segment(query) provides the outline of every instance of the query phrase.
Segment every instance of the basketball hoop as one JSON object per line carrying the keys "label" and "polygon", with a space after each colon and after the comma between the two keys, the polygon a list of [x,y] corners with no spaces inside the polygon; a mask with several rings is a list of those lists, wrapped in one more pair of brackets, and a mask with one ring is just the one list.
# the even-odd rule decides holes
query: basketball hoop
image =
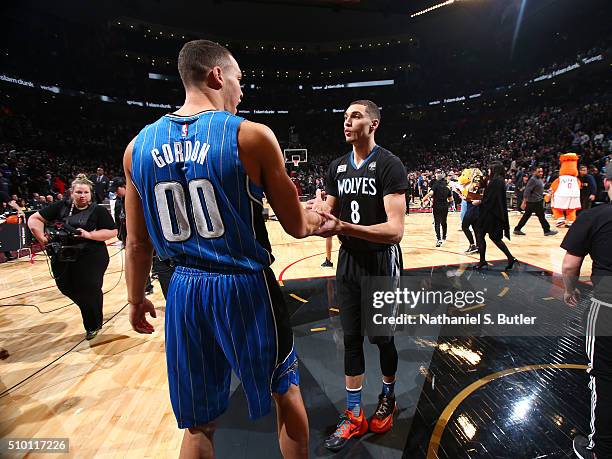
{"label": "basketball hoop", "polygon": [[294,170],[299,168],[300,163],[307,163],[308,155],[307,149],[303,149],[301,148],[297,149],[293,149],[284,149],[283,152],[286,166],[290,168],[289,164],[291,164]]}

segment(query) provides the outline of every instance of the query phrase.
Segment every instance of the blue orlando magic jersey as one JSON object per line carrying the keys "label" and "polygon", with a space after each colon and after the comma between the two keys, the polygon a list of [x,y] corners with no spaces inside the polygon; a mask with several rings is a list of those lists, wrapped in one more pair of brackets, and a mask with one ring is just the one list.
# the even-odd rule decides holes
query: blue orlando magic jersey
{"label": "blue orlando magic jersey", "polygon": [[272,260],[270,245],[262,216],[262,204],[263,190],[249,181],[238,155],[237,135],[239,126],[244,119],[223,111],[206,111],[187,117],[168,114],[143,129],[136,138],[132,155],[132,179],[141,197],[148,231],[157,254],[163,259],[171,259],[177,264],[215,272],[258,271],[271,264]]}

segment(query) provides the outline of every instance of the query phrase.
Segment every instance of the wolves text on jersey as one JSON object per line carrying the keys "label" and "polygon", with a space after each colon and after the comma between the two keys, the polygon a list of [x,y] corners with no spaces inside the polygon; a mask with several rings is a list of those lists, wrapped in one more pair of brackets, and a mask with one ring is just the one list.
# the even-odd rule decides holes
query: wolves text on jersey
{"label": "wolves text on jersey", "polygon": [[358,177],[347,178],[338,180],[338,192],[339,196],[346,194],[376,195],[377,191],[376,186],[376,181],[374,178]]}

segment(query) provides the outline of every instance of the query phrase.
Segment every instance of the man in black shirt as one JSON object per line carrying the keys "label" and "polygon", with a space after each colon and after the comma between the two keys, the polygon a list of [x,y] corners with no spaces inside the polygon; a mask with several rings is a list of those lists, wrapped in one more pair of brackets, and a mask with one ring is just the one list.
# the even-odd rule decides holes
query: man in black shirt
{"label": "man in black shirt", "polygon": [[101,204],[105,199],[109,189],[110,182],[107,176],[104,175],[104,171],[102,167],[98,167],[95,175],[89,179],[94,183],[94,189],[95,199],[98,204]]}
{"label": "man in black shirt", "polygon": [[410,204],[412,204],[413,199],[414,195],[414,191],[416,184],[416,182],[411,173],[407,178],[408,178],[408,188],[405,195],[406,197],[406,213],[408,216],[409,212]]}
{"label": "man in black shirt", "polygon": [[521,207],[523,201],[524,191],[526,187],[529,177],[526,175],[522,175],[520,179],[517,183],[515,191],[516,195],[516,210],[522,213],[524,212]]}
{"label": "man in black shirt", "polygon": [[600,173],[599,169],[595,165],[591,165],[589,169],[590,175],[594,178],[596,186],[597,191],[595,201],[604,202],[608,200],[604,185],[604,174]]}
{"label": "man in black shirt", "polygon": [[[375,143],[374,137],[381,119],[377,105],[367,99],[352,102],[344,115],[344,133],[346,142],[353,146],[352,151],[331,162],[326,182],[327,201],[323,201],[320,197],[308,203],[308,207],[318,211],[329,219],[316,234],[325,236],[338,235],[341,242],[336,278],[340,318],[344,334],[345,378],[347,393],[347,408],[342,415],[336,431],[325,440],[325,446],[334,451],[341,449],[351,437],[364,435],[368,430],[368,423],[361,408],[361,390],[365,369],[362,320],[361,303],[361,277],[366,276],[384,276],[398,280],[402,269],[402,261],[399,243],[403,237],[406,202],[404,194],[408,187],[406,171],[399,158]],[[383,383],[376,414],[369,420],[370,431],[381,433],[391,429],[396,408],[394,389],[398,358],[393,336],[370,337],[370,342],[379,346]]]}
{"label": "man in black shirt", "polygon": [[581,187],[580,194],[581,210],[578,210],[578,213],[586,209],[590,209],[597,196],[597,185],[594,177],[590,174],[588,172],[587,166],[583,165],[579,169],[579,182]]}
{"label": "man in black shirt", "polygon": [[126,183],[124,179],[120,178],[116,178],[113,182],[114,190],[115,188],[116,197],[113,216],[117,227],[118,233],[117,238],[125,245],[127,233],[126,223],[125,206]]}
{"label": "man in black shirt", "polygon": [[545,236],[552,236],[559,232],[550,229],[550,224],[546,221],[543,204],[544,196],[543,168],[536,167],[523,192],[523,200],[520,207],[525,211],[519,222],[515,228],[513,234],[518,235],[525,235],[522,229],[534,212],[537,216],[543,229]]}
{"label": "man in black shirt", "polygon": [[431,189],[425,197],[426,201],[433,197],[433,202],[432,209],[434,221],[434,226],[437,240],[436,247],[440,247],[446,241],[447,231],[447,227],[448,207],[449,203],[452,199],[452,195],[450,190],[444,177],[444,173],[438,168],[435,172],[435,176],[436,180],[431,184]]}
{"label": "man in black shirt", "polygon": [[[591,279],[593,283],[593,294],[586,324],[586,349],[589,360],[588,372],[590,377],[591,401],[591,432],[588,438],[577,436],[574,440],[574,450],[580,458],[612,458],[612,370],[612,205],[605,204],[595,208],[582,212],[569,230],[561,245],[567,252],[563,261],[563,273],[565,286],[564,301],[571,306],[576,306],[579,300],[579,292],[576,287],[584,257],[589,254],[593,262]],[[612,169],[605,175],[604,186],[608,195],[612,198]]]}
{"label": "man in black shirt", "polygon": [[[122,244],[122,247],[125,247],[127,236],[127,231],[125,207],[126,184],[125,179],[118,177],[113,180],[113,185],[116,197],[113,216],[115,221],[118,233],[117,232],[117,237]],[[145,289],[145,294],[149,295],[152,293],[154,288],[152,284],[151,278],[149,275]]]}

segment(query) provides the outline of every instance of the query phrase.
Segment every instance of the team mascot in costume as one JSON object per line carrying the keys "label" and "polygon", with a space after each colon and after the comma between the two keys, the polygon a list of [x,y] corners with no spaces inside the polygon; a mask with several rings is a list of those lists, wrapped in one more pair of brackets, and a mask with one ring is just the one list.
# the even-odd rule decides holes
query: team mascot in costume
{"label": "team mascot in costume", "polygon": [[[465,168],[462,172],[458,180],[462,196],[469,201],[481,198],[482,194],[481,189],[483,189],[483,184],[481,183],[483,179],[483,174],[481,170],[477,168]],[[476,196],[478,193],[480,196]]]}
{"label": "team mascot in costume", "polygon": [[559,227],[564,225],[568,227],[576,220],[576,216],[577,210],[581,209],[580,192],[580,187],[578,167],[579,156],[574,153],[560,154],[560,168],[559,177],[551,184],[552,196],[552,208],[553,216],[556,221],[556,226]]}

